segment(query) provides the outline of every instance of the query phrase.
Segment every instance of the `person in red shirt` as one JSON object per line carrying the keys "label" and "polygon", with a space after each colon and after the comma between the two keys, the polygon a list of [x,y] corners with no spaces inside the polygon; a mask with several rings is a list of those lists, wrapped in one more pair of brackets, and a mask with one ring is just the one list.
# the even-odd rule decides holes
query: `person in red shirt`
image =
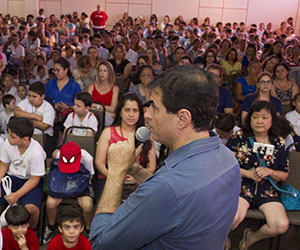
{"label": "person in red shirt", "polygon": [[107,22],[108,17],[107,13],[101,10],[101,5],[98,4],[97,7],[97,11],[92,12],[92,13],[90,17],[91,21],[92,21],[92,25],[94,34],[95,34],[104,30],[105,30],[106,24],[106,20]]}
{"label": "person in red shirt", "polygon": [[59,229],[60,233],[53,238],[52,239],[49,244],[47,250],[92,250],[91,243],[81,234],[84,228],[84,219],[81,207],[75,204],[68,205],[62,206],[58,212],[58,219]]}
{"label": "person in red shirt", "polygon": [[8,227],[1,230],[3,238],[3,250],[39,250],[39,245],[38,238],[34,231],[29,228],[30,219],[30,215],[26,208],[20,205],[16,205],[9,208],[5,215],[6,222],[7,220]]}

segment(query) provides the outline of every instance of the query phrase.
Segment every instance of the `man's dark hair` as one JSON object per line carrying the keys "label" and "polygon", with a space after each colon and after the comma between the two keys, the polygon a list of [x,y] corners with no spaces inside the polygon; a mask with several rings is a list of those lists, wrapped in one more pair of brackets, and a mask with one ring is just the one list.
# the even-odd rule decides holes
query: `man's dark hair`
{"label": "man's dark hair", "polygon": [[38,81],[34,83],[29,87],[29,91],[31,91],[40,95],[41,96],[45,94],[45,86],[42,82]]}
{"label": "man's dark hair", "polygon": [[16,205],[10,207],[5,214],[5,220],[6,220],[8,225],[16,226],[23,225],[30,222],[30,215],[26,208],[20,205]]}
{"label": "man's dark hair", "polygon": [[11,117],[7,125],[7,129],[16,134],[19,138],[29,137],[29,140],[32,136],[34,131],[34,127],[32,122],[30,119],[23,117]]}
{"label": "man's dark hair", "polygon": [[6,108],[6,105],[9,105],[11,101],[16,99],[13,95],[9,94],[7,94],[3,96],[2,101],[4,108]]}
{"label": "man's dark hair", "polygon": [[82,93],[77,93],[75,97],[75,99],[76,99],[83,102],[86,108],[87,107],[91,107],[92,103],[93,103],[93,99],[91,95],[87,92],[80,92]]}
{"label": "man's dark hair", "polygon": [[77,204],[72,204],[70,205],[65,205],[61,206],[58,210],[57,218],[58,222],[58,224],[61,228],[64,222],[69,221],[71,222],[76,221],[80,222],[81,225],[84,226],[84,220],[83,213],[81,207]]}
{"label": "man's dark hair", "polygon": [[194,128],[197,132],[209,129],[211,121],[215,115],[218,101],[218,90],[216,82],[213,75],[205,70],[193,65],[188,65],[184,66],[181,66],[164,72],[154,79],[148,86],[155,92],[157,88],[161,91],[162,101],[168,113],[176,114],[180,109],[186,109],[190,111]]}

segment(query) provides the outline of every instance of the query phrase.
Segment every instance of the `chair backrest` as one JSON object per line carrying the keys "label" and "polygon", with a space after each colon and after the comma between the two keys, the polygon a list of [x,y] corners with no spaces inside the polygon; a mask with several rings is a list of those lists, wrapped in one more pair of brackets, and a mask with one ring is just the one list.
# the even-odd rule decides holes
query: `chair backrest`
{"label": "chair backrest", "polygon": [[95,103],[99,105],[99,109],[90,109],[90,113],[91,112],[96,116],[98,123],[98,130],[95,136],[95,140],[97,141],[101,134],[105,126],[105,106],[101,103]]}
{"label": "chair backrest", "polygon": [[33,134],[32,138],[39,142],[41,146],[45,149],[46,141],[44,132],[41,128],[35,127],[35,131],[36,130],[40,131],[40,134]]}
{"label": "chair backrest", "polygon": [[[64,137],[63,143],[68,143],[66,142],[72,141],[79,145],[80,147],[90,153],[93,158],[95,157],[96,145],[95,137],[95,133],[93,129],[89,127],[82,127],[76,126],[72,126],[67,129],[65,134]],[[80,136],[71,134],[68,132],[74,128],[79,129],[88,129],[94,132],[94,136]]]}
{"label": "chair backrest", "polygon": [[283,116],[294,109],[293,105],[291,104],[282,104],[282,114]]}
{"label": "chair backrest", "polygon": [[115,84],[115,85],[119,87],[119,96],[123,95],[124,93],[124,86],[125,82],[124,77],[122,74],[118,73],[116,73]]}
{"label": "chair backrest", "polygon": [[[300,190],[300,152],[292,151],[290,151],[289,154],[289,174],[287,180],[283,183],[290,184],[296,188],[298,190]],[[300,144],[299,143],[295,143],[288,146],[290,147],[296,144]]]}

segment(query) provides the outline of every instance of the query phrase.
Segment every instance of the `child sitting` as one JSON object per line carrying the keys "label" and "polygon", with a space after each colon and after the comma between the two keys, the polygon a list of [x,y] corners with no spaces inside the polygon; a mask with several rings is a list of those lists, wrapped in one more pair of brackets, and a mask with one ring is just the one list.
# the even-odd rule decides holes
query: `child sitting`
{"label": "child sitting", "polygon": [[58,221],[60,234],[56,235],[50,242],[48,246],[47,250],[54,250],[77,249],[92,250],[91,243],[81,234],[84,228],[84,222],[81,208],[75,204],[71,205],[67,205],[63,206],[59,209],[58,216]]}
{"label": "child sitting", "polygon": [[3,138],[7,138],[8,134],[7,129],[7,125],[10,118],[14,115],[14,111],[16,106],[16,98],[12,95],[8,94],[3,97],[2,102],[5,109],[1,112],[0,113],[1,134],[1,135]]}
{"label": "child sitting", "polygon": [[[40,82],[36,82],[29,87],[29,93],[28,98],[20,102],[17,106],[15,110],[15,117],[25,117],[30,119],[33,121],[34,127],[37,127],[43,130],[46,136],[46,149],[49,159],[54,148],[53,129],[55,115],[55,111],[51,104],[44,100],[45,96],[45,85]],[[36,129],[34,132],[36,134],[42,133]]]}
{"label": "child sitting", "polygon": [[[291,111],[286,114],[286,118],[292,125],[294,130],[293,135],[294,133],[293,138],[295,142],[300,142],[300,93],[297,93],[294,97],[292,103],[295,108],[295,110]],[[299,151],[300,151],[300,146],[298,145],[296,145],[296,150]]]}
{"label": "child sitting", "polygon": [[27,95],[27,87],[23,84],[19,84],[17,87],[17,93],[16,100],[16,104],[18,104],[25,99],[26,99]]}
{"label": "child sitting", "polygon": [[[89,110],[93,102],[92,96],[88,93],[86,92],[82,92],[77,94],[76,95],[73,108],[74,112],[70,113],[64,123],[65,131],[64,129],[64,133],[65,135],[67,129],[72,126],[88,127],[92,128],[95,132],[96,134],[98,127],[98,123],[97,119],[94,114],[92,114]],[[93,132],[91,130],[87,129],[78,129],[74,128],[73,130],[72,128],[72,134],[82,136],[94,136]]]}
{"label": "child sitting", "polygon": [[18,249],[25,250],[39,250],[39,245],[38,238],[34,231],[29,228],[30,218],[30,214],[23,206],[17,205],[9,208],[5,214],[5,218],[7,222],[8,227],[1,230],[3,237],[3,250],[20,250]]}
{"label": "child sitting", "polygon": [[16,97],[17,94],[17,90],[15,86],[13,85],[15,85],[14,80],[12,76],[13,75],[6,74],[3,78],[4,94],[10,94]]}
{"label": "child sitting", "polygon": [[215,125],[215,129],[212,130],[219,136],[219,137],[221,141],[225,146],[228,140],[232,135],[232,134],[240,129],[236,124],[238,123],[238,117],[230,113],[222,113],[216,117],[214,124]]}
{"label": "child sitting", "polygon": [[[71,169],[75,169],[79,167],[80,163],[90,172],[91,178],[94,174],[93,161],[93,157],[85,150],[80,148],[76,143],[72,142],[68,142],[62,146],[60,150],[55,150],[53,153],[53,158],[59,158],[59,169],[63,172],[64,168]],[[43,244],[47,244],[54,234],[56,229],[55,221],[57,210],[58,205],[62,202],[63,198],[56,198],[48,195],[46,203],[46,209],[48,217],[48,225],[46,228],[43,238]],[[80,196],[76,197],[79,204],[82,207],[87,231],[89,231],[91,223],[92,218],[93,200],[93,196],[92,192],[90,188],[87,188]],[[74,156],[74,161],[67,163],[66,164],[64,158],[68,160],[72,159]]]}
{"label": "child sitting", "polygon": [[4,142],[1,150],[0,165],[1,172],[0,173],[0,182],[5,175],[9,175],[12,180],[12,192],[9,196],[5,194],[3,187],[1,189],[0,205],[7,203],[11,205],[17,202],[25,207],[31,215],[31,228],[36,228],[39,218],[39,208],[41,204],[42,190],[42,183],[41,178],[45,173],[45,163],[46,155],[40,144],[35,140],[31,138],[34,130],[33,123],[28,118],[20,117],[12,117],[9,121],[7,128],[9,134],[8,139]]}

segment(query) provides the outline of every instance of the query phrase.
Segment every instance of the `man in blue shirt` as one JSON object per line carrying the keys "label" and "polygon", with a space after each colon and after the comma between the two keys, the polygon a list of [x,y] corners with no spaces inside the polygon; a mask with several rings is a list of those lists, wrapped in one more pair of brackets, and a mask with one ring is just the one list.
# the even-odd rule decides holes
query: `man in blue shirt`
{"label": "man in blue shirt", "polygon": [[[108,154],[108,162],[109,170],[105,186],[91,227],[90,240],[94,249],[174,249],[223,250],[226,237],[229,231],[237,209],[241,180],[239,166],[232,153],[224,146],[220,144],[218,137],[210,134],[208,130],[212,119],[215,115],[218,99],[218,90],[213,75],[195,66],[189,66],[177,67],[158,76],[149,86],[152,90],[151,99],[152,103],[145,116],[148,120],[154,139],[169,147],[171,152],[159,170],[153,175],[139,165],[136,156],[142,150],[140,145],[135,151],[134,134],[129,135],[128,141],[119,142],[110,146]],[[136,191],[121,205],[121,197],[123,185],[127,174],[131,174],[140,185]]]}

